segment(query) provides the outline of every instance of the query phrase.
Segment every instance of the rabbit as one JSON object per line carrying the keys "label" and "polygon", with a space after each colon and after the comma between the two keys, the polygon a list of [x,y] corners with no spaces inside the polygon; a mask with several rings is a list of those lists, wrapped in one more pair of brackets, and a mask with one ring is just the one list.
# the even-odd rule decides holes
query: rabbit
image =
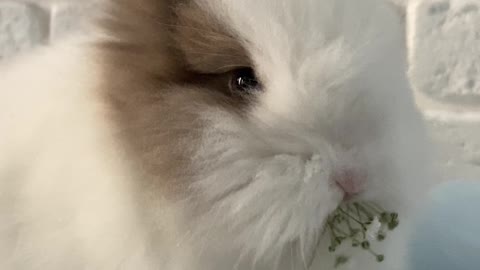
{"label": "rabbit", "polygon": [[106,0],[90,36],[74,37],[26,53],[3,65],[0,74],[0,269],[146,269],[176,270],[275,269],[334,269],[334,256],[327,251],[328,240],[324,232],[326,219],[342,202],[367,199],[400,214],[400,229],[383,242],[386,261],[378,264],[363,252],[352,250],[352,259],[345,269],[404,269],[406,227],[431,180],[429,136],[409,83],[402,19],[396,8],[386,0],[241,0]]}

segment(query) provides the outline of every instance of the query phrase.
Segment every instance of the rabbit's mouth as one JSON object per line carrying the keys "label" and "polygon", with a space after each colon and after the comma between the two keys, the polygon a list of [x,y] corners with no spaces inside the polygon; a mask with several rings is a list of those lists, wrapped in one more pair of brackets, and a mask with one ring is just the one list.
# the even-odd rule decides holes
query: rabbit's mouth
{"label": "rabbit's mouth", "polygon": [[332,175],[332,180],[336,186],[340,188],[344,195],[344,201],[348,201],[354,199],[358,195],[364,192],[365,190],[367,175],[363,170],[357,169],[351,169],[343,168],[334,172]]}

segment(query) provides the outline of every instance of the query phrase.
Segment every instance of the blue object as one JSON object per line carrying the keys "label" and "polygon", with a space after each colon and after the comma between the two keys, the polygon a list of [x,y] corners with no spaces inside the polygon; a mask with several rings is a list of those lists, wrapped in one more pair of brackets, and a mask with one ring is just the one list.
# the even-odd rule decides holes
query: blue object
{"label": "blue object", "polygon": [[480,181],[454,181],[442,185],[435,189],[431,195],[430,200],[418,221],[411,239],[409,251],[410,265],[410,269],[415,270],[480,270]]}

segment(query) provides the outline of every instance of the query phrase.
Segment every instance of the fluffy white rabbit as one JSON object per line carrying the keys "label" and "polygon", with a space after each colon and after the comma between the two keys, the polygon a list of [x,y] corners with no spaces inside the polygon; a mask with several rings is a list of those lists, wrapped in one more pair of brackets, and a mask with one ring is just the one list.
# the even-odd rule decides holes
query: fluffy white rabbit
{"label": "fluffy white rabbit", "polygon": [[[333,268],[334,255],[328,253],[326,240],[321,238],[326,217],[345,199],[372,200],[390,210],[400,211],[401,220],[408,220],[408,212],[419,200],[429,178],[427,137],[407,79],[404,34],[401,18],[394,7],[383,0],[116,0],[105,4],[105,11],[95,29],[102,35],[91,39],[71,41],[36,50],[13,61],[0,69],[0,270],[122,269],[159,270],[304,269],[315,259],[310,269],[324,270]],[[403,269],[401,240],[407,234],[388,238],[380,249],[387,257],[381,265],[368,256],[352,254],[351,269]]]}

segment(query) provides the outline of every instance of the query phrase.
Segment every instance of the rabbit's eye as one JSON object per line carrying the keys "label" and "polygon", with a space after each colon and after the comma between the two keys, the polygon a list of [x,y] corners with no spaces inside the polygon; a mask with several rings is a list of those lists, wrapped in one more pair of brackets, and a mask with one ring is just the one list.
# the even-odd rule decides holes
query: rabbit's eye
{"label": "rabbit's eye", "polygon": [[250,68],[244,68],[233,71],[233,72],[230,84],[230,87],[232,91],[243,93],[250,93],[259,89],[259,83],[255,74],[254,70]]}

